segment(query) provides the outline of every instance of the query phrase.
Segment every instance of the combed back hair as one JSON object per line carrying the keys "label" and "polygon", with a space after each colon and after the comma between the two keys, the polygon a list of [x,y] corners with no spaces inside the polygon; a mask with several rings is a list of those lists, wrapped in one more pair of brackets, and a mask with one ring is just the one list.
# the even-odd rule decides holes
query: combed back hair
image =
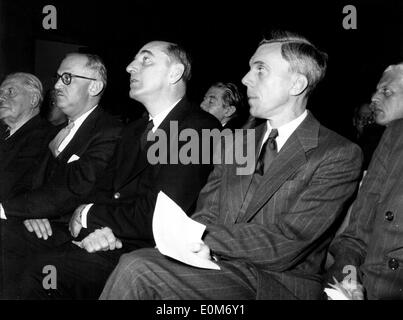
{"label": "combed back hair", "polygon": [[265,39],[260,42],[259,46],[272,43],[281,43],[281,53],[283,58],[290,64],[290,68],[292,72],[300,73],[306,77],[308,81],[308,85],[306,91],[306,95],[308,96],[316,86],[324,77],[326,72],[328,56],[325,52],[321,51],[308,40],[301,36],[287,31],[283,32],[278,31],[273,33],[271,39]]}
{"label": "combed back hair", "polygon": [[165,52],[170,58],[171,59],[183,65],[184,66],[184,70],[181,78],[186,84],[191,78],[191,58],[189,54],[185,51],[185,49],[177,44],[173,43],[168,43],[166,47],[166,52]]}
{"label": "combed back hair", "polygon": [[23,87],[28,91],[38,96],[38,102],[36,106],[41,106],[43,99],[43,87],[41,82],[35,75],[28,73],[20,72],[16,72],[18,73],[14,73],[7,75],[4,81],[7,80],[14,79],[18,79]]}
{"label": "combed back hair", "polygon": [[237,86],[234,84],[229,82],[223,83],[225,82],[217,82],[212,85],[212,87],[215,87],[224,89],[224,90],[222,98],[224,103],[226,107],[229,106],[234,106],[238,112],[241,107],[243,97]]}
{"label": "combed back hair", "polygon": [[101,91],[104,91],[107,85],[107,71],[103,61],[98,55],[85,53],[71,53],[66,55],[66,57],[75,55],[87,57],[87,62],[85,66],[87,68],[94,71],[96,75],[95,74],[95,78],[96,78],[103,83],[103,90]]}

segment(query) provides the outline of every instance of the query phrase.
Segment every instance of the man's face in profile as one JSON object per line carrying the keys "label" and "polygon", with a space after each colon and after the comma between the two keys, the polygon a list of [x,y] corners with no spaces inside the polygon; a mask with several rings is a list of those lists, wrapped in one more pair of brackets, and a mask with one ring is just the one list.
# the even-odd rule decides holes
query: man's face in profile
{"label": "man's face in profile", "polygon": [[285,105],[288,101],[290,97],[290,90],[292,86],[292,75],[289,63],[283,59],[281,52],[281,44],[277,43],[268,43],[260,46],[250,60],[250,71],[242,78],[242,83],[247,86],[247,94],[250,107],[250,114],[258,118],[268,119],[282,113]]}
{"label": "man's face in profile", "polygon": [[213,86],[208,89],[200,106],[204,111],[208,112],[213,115],[221,122],[227,117],[231,116],[234,111],[230,112],[224,102],[223,97],[225,90],[226,89],[222,88]]}
{"label": "man's face in profile", "polygon": [[1,85],[0,88],[0,118],[8,125],[16,123],[25,117],[29,115],[34,107],[31,102],[32,98],[30,93],[22,84],[20,79],[16,77],[6,79]]}
{"label": "man's face in profile", "polygon": [[161,92],[165,89],[169,82],[170,66],[171,65],[169,57],[164,51],[166,48],[166,43],[162,42],[150,42],[143,47],[137,54],[132,62],[128,66],[126,70],[130,75],[130,92],[129,94],[131,98],[141,102],[146,101],[148,97],[155,96],[156,93]]}
{"label": "man's face in profile", "polygon": [[403,71],[399,70],[391,70],[384,73],[377,86],[376,91],[372,97],[371,109],[373,110],[376,123],[382,125],[386,125],[397,119],[403,118]]}

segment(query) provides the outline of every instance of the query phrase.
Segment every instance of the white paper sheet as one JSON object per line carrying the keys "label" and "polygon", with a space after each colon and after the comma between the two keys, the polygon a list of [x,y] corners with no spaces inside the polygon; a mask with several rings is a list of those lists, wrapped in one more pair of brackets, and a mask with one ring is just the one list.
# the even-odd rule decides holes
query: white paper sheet
{"label": "white paper sheet", "polygon": [[202,268],[220,270],[219,266],[211,260],[201,258],[190,250],[191,245],[195,243],[202,243],[201,239],[206,226],[191,219],[186,214],[177,204],[164,193],[160,191],[157,198],[152,224],[154,237],[158,250],[163,254],[192,266]]}

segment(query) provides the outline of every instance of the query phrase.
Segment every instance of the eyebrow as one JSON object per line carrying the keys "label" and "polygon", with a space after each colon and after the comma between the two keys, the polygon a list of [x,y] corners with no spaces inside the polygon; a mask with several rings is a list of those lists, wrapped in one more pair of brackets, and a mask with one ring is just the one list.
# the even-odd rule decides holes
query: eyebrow
{"label": "eyebrow", "polygon": [[258,60],[253,62],[251,61],[249,62],[250,66],[258,65],[259,67],[259,65],[267,67],[269,66],[264,62],[260,60]]}
{"label": "eyebrow", "polygon": [[154,55],[151,51],[147,49],[144,49],[140,51],[139,54],[139,55],[144,54],[148,54],[152,56],[154,56]]}

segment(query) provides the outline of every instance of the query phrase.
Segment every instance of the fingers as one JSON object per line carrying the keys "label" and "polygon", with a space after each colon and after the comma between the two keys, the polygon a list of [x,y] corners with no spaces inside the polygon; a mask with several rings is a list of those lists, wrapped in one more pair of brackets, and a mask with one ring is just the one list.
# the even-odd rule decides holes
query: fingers
{"label": "fingers", "polygon": [[49,220],[47,219],[42,219],[41,222],[42,220],[42,225],[43,225],[49,237],[52,236],[52,231]]}
{"label": "fingers", "polygon": [[52,230],[49,221],[46,219],[30,219],[24,221],[24,224],[29,232],[35,232],[35,233],[38,238],[42,238],[46,241],[52,234]]}
{"label": "fingers", "polygon": [[190,250],[199,256],[200,258],[205,259],[211,260],[210,248],[205,244],[203,243],[192,243],[190,246]]}
{"label": "fingers", "polygon": [[25,220],[24,223],[25,226],[29,232],[33,232],[34,230],[31,224],[31,220]]}
{"label": "fingers", "polygon": [[89,235],[82,241],[82,245],[85,250],[90,253],[94,252],[112,250],[118,249],[122,248],[122,242],[114,236],[112,230],[106,227],[104,228],[95,230],[94,232]]}

